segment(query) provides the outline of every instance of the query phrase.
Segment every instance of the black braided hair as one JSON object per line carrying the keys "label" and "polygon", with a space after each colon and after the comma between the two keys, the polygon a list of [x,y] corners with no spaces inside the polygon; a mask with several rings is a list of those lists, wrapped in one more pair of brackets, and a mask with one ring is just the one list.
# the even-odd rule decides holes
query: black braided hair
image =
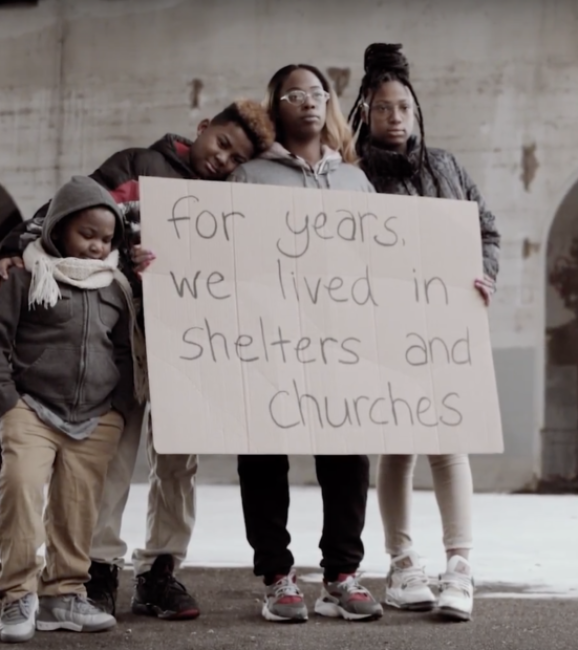
{"label": "black braided hair", "polygon": [[[402,44],[373,43],[366,48],[364,56],[364,74],[357,97],[348,118],[354,133],[358,133],[356,144],[356,152],[361,158],[370,136],[370,125],[363,120],[363,106],[366,99],[369,105],[373,95],[385,82],[396,81],[408,88],[414,100],[420,133],[419,166],[418,170],[421,178],[424,168],[427,168],[435,183],[438,195],[441,195],[439,181],[430,163],[425,143],[424,121],[421,106],[410,80],[410,73],[408,60],[402,52]],[[366,119],[370,119],[371,111]]]}

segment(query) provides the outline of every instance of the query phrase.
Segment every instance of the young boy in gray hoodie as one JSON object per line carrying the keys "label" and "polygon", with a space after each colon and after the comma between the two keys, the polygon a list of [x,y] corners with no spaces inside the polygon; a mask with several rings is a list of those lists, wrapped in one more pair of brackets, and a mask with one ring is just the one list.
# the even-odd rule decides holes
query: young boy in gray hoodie
{"label": "young boy in gray hoodie", "polygon": [[[0,473],[0,591],[3,595],[0,640],[6,643],[28,641],[37,630],[99,631],[115,626],[116,620],[87,600],[84,583],[89,579],[89,552],[109,462],[115,453],[134,393],[132,330],[134,323],[131,290],[128,281],[118,270],[118,248],[123,236],[123,215],[108,191],[89,177],[75,177],[56,193],[43,224],[41,238],[28,245],[23,255],[24,269],[14,269],[0,288],[0,437],[5,461]],[[43,526],[44,486],[48,482],[49,489]],[[46,563],[36,552],[46,542]]]}

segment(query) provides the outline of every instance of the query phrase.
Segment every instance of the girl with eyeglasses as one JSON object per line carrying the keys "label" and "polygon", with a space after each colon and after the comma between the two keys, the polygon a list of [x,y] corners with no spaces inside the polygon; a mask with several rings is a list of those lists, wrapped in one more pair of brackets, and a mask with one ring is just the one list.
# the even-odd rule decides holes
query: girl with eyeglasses
{"label": "girl with eyeglasses", "polygon": [[[230,178],[237,182],[372,192],[373,188],[362,171],[354,165],[355,155],[351,132],[340,110],[338,99],[324,75],[316,67],[301,64],[285,66],[273,76],[268,86],[267,105],[277,131],[277,142],[260,157],[238,167]],[[315,605],[315,612],[320,615],[351,620],[375,619],[383,615],[382,607],[359,582],[356,573],[365,554],[361,536],[364,527],[369,477],[369,462],[367,456],[359,455],[315,457],[317,477],[322,489],[324,523],[320,544],[324,577],[321,595]],[[307,621],[308,612],[293,569],[294,559],[289,547],[290,537],[287,527],[289,504],[288,457],[282,455],[264,456],[242,455],[237,460],[247,538],[254,551],[254,574],[264,578],[265,588],[262,616],[268,621]]]}
{"label": "girl with eyeglasses", "polygon": [[[362,167],[379,193],[413,195],[475,201],[479,207],[479,218],[485,276],[471,280],[487,306],[490,302],[499,268],[499,250],[500,238],[493,215],[465,170],[448,151],[426,147],[422,111],[409,78],[409,66],[400,45],[372,44],[365,51],[365,72],[357,100],[350,114]],[[439,580],[440,593],[438,600],[431,591],[428,578],[413,545],[410,529],[411,498],[416,457],[409,455],[385,455],[380,457],[378,467],[378,496],[384,528],[387,553],[391,556],[390,572],[386,580],[385,601],[388,605],[407,610],[430,610],[436,608],[446,618],[456,620],[470,620],[473,606],[473,581],[469,555],[472,545],[472,500],[473,486],[469,458],[464,454],[429,456],[436,498],[440,509],[448,567]],[[414,134],[416,117],[420,136]]]}

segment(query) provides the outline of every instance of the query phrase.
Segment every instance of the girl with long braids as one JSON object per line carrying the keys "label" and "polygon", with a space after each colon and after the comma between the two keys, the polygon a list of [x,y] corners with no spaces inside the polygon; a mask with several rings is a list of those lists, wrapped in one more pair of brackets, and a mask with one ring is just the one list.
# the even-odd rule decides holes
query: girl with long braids
{"label": "girl with long braids", "polygon": [[[363,171],[351,163],[356,158],[350,129],[340,110],[337,97],[324,75],[316,67],[300,64],[283,67],[272,77],[268,87],[267,105],[277,133],[277,142],[260,157],[238,167],[229,179],[237,182],[374,192]],[[324,522],[320,545],[324,578],[321,594],[315,605],[317,615],[355,620],[374,619],[382,616],[383,609],[367,589],[360,584],[356,574],[365,553],[361,537],[364,526],[369,478],[369,461],[366,455],[316,456],[316,472],[322,491]],[[243,455],[238,457],[238,469],[247,538],[254,551],[254,574],[264,578],[265,588],[262,615],[268,621],[305,621],[309,617],[303,595],[296,582],[293,555],[289,549],[290,537],[287,527],[289,506],[288,457],[283,455]]]}
{"label": "girl with long braids", "polygon": [[[361,160],[361,166],[378,192],[469,200],[478,202],[485,276],[472,281],[487,306],[494,291],[498,267],[500,237],[496,227],[494,215],[489,211],[477,188],[464,169],[448,151],[426,147],[423,116],[417,96],[410,82],[408,61],[401,51],[401,45],[373,44],[366,49],[364,64],[365,72],[357,99],[349,117],[353,130],[357,135],[356,148]],[[388,455],[380,457],[378,467],[378,497],[385,535],[386,549],[391,558],[390,570],[386,581],[385,602],[391,606],[414,611],[438,608],[439,613],[453,620],[470,620],[473,606],[473,581],[469,555],[472,545],[472,516],[471,512],[473,488],[469,457],[463,454],[429,456],[437,502],[440,510],[443,529],[443,540],[447,556],[447,570],[439,579],[439,596],[436,602],[425,571],[413,546],[410,530],[410,514],[416,456],[407,455]],[[416,119],[420,136],[414,133]]]}

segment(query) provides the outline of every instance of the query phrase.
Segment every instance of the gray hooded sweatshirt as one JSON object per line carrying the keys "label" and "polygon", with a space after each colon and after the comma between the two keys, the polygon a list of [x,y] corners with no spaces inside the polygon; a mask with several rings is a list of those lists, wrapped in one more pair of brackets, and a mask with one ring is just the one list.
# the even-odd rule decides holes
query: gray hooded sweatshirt
{"label": "gray hooded sweatshirt", "polygon": [[[129,327],[130,313],[126,297],[120,286],[114,281],[108,286],[90,290],[59,283],[61,297],[53,308],[36,305],[32,310],[28,304],[31,274],[25,269],[12,269],[8,279],[0,284],[0,417],[13,408],[21,397],[33,408],[42,421],[74,438],[83,439],[95,428],[98,418],[114,408],[126,417],[133,402],[133,369]],[[75,177],[56,193],[43,224],[41,240],[44,250],[52,256],[61,257],[52,237],[55,226],[65,218],[84,209],[100,206],[106,207],[116,216],[118,226],[114,238],[119,242],[123,235],[122,215],[108,191],[88,177]]]}
{"label": "gray hooded sweatshirt", "polygon": [[235,182],[310,188],[318,188],[353,191],[376,192],[362,170],[353,165],[343,162],[340,154],[324,146],[322,159],[313,167],[303,159],[289,152],[279,143],[275,143],[272,147],[258,158],[252,160],[240,166],[230,175],[229,180]]}

